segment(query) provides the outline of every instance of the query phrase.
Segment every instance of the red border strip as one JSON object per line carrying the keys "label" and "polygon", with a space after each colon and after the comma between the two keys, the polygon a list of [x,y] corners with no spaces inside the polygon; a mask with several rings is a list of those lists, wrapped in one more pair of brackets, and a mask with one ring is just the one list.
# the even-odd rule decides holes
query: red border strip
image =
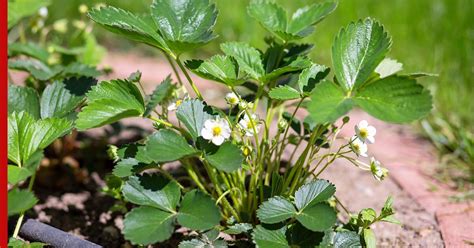
{"label": "red border strip", "polygon": [[7,247],[8,237],[7,196],[7,166],[8,162],[7,155],[7,142],[8,144],[7,135],[7,115],[8,111],[7,102],[8,95],[7,93],[8,87],[7,64],[8,30],[7,20],[8,16],[7,5],[7,0],[1,0],[1,33],[1,64],[2,68],[1,73],[1,82],[2,87],[0,91],[0,101],[1,129],[0,140],[1,138],[0,156],[1,160],[0,165],[0,180],[2,191],[1,189],[0,204],[0,222],[1,224],[0,229],[1,233],[0,236],[0,247]]}

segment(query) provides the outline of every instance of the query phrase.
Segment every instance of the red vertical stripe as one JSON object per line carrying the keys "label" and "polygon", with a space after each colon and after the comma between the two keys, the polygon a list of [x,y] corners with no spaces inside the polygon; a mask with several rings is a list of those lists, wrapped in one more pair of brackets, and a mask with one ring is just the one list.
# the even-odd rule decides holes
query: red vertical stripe
{"label": "red vertical stripe", "polygon": [[0,136],[1,142],[0,153],[1,151],[0,174],[1,191],[0,208],[0,228],[1,232],[0,237],[0,247],[7,247],[8,237],[7,224],[8,220],[7,213],[7,166],[8,162],[7,155],[7,142],[8,144],[7,135],[7,115],[8,111],[7,106],[7,99],[8,95],[7,93],[8,87],[7,64],[8,29],[7,20],[8,17],[7,12],[7,0],[1,0],[1,12],[0,16],[1,22],[1,43],[0,47],[1,53],[1,63],[2,67],[1,74],[0,106],[1,124],[1,132]]}

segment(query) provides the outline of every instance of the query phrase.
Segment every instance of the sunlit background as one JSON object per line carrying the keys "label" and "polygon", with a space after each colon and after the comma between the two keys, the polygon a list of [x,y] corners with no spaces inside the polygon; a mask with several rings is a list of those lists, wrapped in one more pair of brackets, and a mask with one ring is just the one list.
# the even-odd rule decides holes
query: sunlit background
{"label": "sunlit background", "polygon": [[[428,86],[435,96],[435,112],[424,121],[417,124],[420,130],[435,142],[441,154],[450,154],[446,163],[451,167],[461,169],[462,173],[472,174],[474,161],[474,100],[474,55],[474,0],[394,0],[390,1],[370,0],[341,0],[335,12],[317,26],[316,32],[303,41],[316,44],[310,55],[317,63],[331,65],[330,49],[334,38],[340,28],[353,21],[370,16],[382,22],[393,38],[393,46],[388,56],[404,64],[404,72],[426,72],[438,74],[438,77],[426,77],[419,81]],[[268,33],[254,20],[247,15],[246,8],[249,0],[215,0],[220,12],[215,29],[220,38],[193,52],[192,56],[205,57],[219,52],[218,44],[223,41],[246,41],[257,47],[264,48],[263,39]],[[71,0],[66,3],[62,0],[55,0],[49,8],[50,17],[47,22],[54,22],[61,19],[81,18],[77,8],[82,3],[92,7],[98,4],[107,4],[123,8],[135,13],[144,13],[152,1],[127,1],[123,0],[107,1],[89,1]],[[147,56],[160,57],[157,52],[143,45],[137,45],[97,27],[95,31],[100,44],[105,45],[108,51],[135,51]],[[294,0],[290,1],[276,0],[291,11],[301,6],[316,1],[302,0]]]}

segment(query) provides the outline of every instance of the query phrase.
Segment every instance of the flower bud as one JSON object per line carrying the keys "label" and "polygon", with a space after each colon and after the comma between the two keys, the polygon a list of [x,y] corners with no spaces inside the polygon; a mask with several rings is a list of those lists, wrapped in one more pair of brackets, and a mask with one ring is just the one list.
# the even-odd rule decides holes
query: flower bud
{"label": "flower bud", "polygon": [[111,159],[115,162],[119,160],[118,151],[118,147],[113,145],[109,145],[109,148],[107,149],[107,153],[110,159]]}
{"label": "flower bud", "polygon": [[48,15],[48,11],[47,7],[41,7],[38,11],[38,15],[43,18],[46,18]]}
{"label": "flower bud", "polygon": [[88,9],[87,5],[83,4],[81,4],[78,9],[79,11],[79,13],[83,14],[87,13]]}
{"label": "flower bud", "polygon": [[64,19],[59,19],[61,20],[57,20],[53,25],[53,29],[58,32],[61,33],[66,33],[68,29],[68,20]]}
{"label": "flower bud", "polygon": [[278,129],[280,130],[284,130],[288,127],[288,123],[285,119],[281,119],[278,123]]}

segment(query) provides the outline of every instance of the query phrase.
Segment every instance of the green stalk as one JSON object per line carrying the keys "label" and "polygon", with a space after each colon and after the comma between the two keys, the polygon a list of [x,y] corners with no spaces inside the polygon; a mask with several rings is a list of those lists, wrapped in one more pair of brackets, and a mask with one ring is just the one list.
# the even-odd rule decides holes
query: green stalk
{"label": "green stalk", "polygon": [[177,79],[179,84],[182,86],[183,84],[182,80],[176,67],[170,56],[170,55],[163,51],[163,53],[165,56],[168,62],[172,68],[173,71]]}
{"label": "green stalk", "polygon": [[[219,185],[220,185],[215,172],[205,160],[200,160],[202,161],[207,172],[211,180],[215,187],[215,189],[219,197],[222,196],[223,193]],[[239,215],[234,208],[233,208],[225,197],[222,198],[223,208],[228,211],[235,217],[238,222],[240,222],[240,217]]]}
{"label": "green stalk", "polygon": [[179,58],[176,58],[176,61],[181,70],[184,74],[191,86],[193,90],[198,98],[198,99],[202,101],[203,99],[202,95],[197,87],[192,80],[186,69],[181,62]]}
{"label": "green stalk", "polygon": [[[20,215],[20,216],[17,221],[14,231],[13,236],[13,238],[17,238],[18,236],[19,231],[24,218],[24,210]],[[28,189],[28,191],[32,191],[32,187],[33,187],[36,176],[36,173],[34,173],[31,178],[29,182]]]}

